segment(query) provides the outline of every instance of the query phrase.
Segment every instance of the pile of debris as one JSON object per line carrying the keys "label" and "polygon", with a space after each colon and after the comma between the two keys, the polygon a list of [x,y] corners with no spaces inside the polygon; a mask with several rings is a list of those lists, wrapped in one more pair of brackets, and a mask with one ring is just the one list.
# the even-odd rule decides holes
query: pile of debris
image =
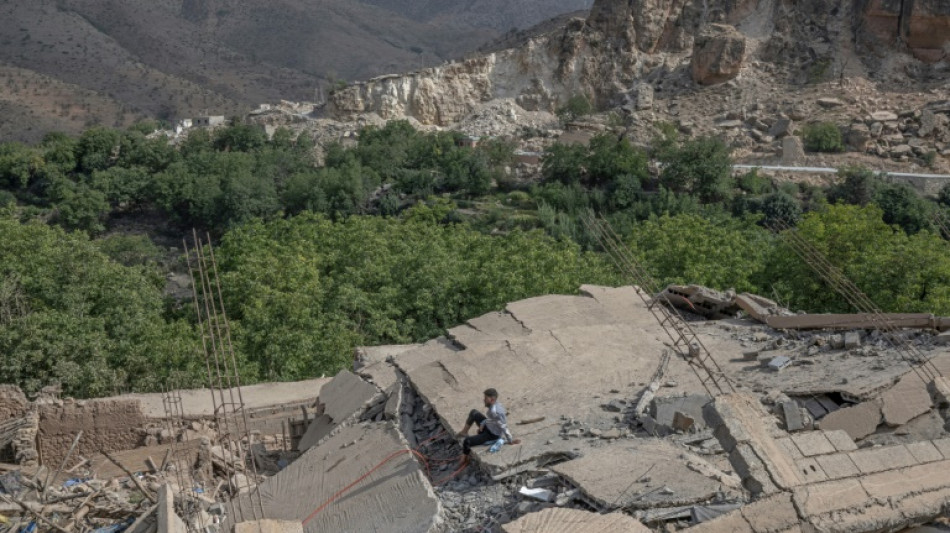
{"label": "pile of debris", "polygon": [[[795,315],[760,297],[715,292],[702,287],[672,287],[658,297],[695,314],[690,324],[736,392],[708,391],[691,361],[670,349],[668,336],[636,289],[583,286],[579,296],[546,296],[510,303],[505,310],[478,317],[425,344],[357,348],[353,368],[329,380],[245,387],[246,412],[223,421],[197,391],[76,402],[48,396],[33,403],[9,387],[0,396],[0,412],[10,420],[31,420],[36,464],[1,465],[0,499],[10,532],[36,528],[49,531],[150,532],[372,531],[439,532],[646,531],[652,529],[763,533],[804,529],[856,532],[891,530],[942,520],[950,497],[950,382],[950,351],[937,341],[942,318],[902,329],[903,341],[915,343],[935,377],[923,380],[924,367],[901,358],[889,335],[860,324],[859,317]],[[522,441],[494,452],[477,446],[466,464],[456,434],[487,386],[500,390],[511,430]],[[774,329],[772,319],[806,326]],[[5,457],[14,457],[13,440],[5,436]]]}

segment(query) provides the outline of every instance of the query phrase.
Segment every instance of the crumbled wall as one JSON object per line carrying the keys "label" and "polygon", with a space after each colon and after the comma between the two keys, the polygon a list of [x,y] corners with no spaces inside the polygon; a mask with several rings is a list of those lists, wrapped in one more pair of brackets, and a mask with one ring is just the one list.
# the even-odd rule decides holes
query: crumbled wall
{"label": "crumbled wall", "polygon": [[0,422],[16,418],[23,417],[29,409],[29,403],[26,397],[20,388],[14,385],[4,384],[0,386]]}
{"label": "crumbled wall", "polygon": [[88,458],[101,451],[111,452],[134,448],[139,445],[142,438],[140,429],[144,427],[146,421],[138,400],[104,400],[57,404],[39,405],[39,425],[38,446],[43,464],[58,466],[67,453],[78,431],[84,432],[73,457],[83,456]]}

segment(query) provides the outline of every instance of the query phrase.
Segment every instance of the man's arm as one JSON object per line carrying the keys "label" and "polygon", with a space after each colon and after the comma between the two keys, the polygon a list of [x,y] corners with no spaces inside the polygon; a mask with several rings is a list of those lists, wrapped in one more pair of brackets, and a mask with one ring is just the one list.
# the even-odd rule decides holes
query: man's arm
{"label": "man's arm", "polygon": [[496,407],[494,410],[496,417],[496,419],[499,425],[503,432],[504,437],[509,444],[516,442],[508,427],[507,420],[506,412],[503,407],[497,408],[497,406],[493,406]]}

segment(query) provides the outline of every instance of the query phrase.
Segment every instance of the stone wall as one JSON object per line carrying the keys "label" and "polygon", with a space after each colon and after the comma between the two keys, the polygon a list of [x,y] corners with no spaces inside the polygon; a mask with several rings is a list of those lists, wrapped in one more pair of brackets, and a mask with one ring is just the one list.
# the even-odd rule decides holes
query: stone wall
{"label": "stone wall", "polygon": [[4,384],[0,386],[0,422],[6,421],[11,419],[23,417],[29,409],[29,403],[22,390],[14,385]]}
{"label": "stone wall", "polygon": [[88,458],[101,451],[111,452],[130,449],[140,445],[146,420],[138,400],[102,400],[100,401],[70,402],[59,404],[48,404],[39,406],[39,423],[38,446],[42,464],[59,466],[67,453],[78,431],[84,432],[73,458],[81,455]]}

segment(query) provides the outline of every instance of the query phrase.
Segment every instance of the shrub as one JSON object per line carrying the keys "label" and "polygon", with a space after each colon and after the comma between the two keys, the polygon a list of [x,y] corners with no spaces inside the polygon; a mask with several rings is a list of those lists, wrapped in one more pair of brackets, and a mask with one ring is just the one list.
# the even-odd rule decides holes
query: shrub
{"label": "shrub", "polygon": [[575,94],[569,98],[563,106],[557,109],[557,116],[564,122],[569,122],[583,116],[590,114],[593,108],[589,99],[584,94]]}
{"label": "shrub", "polygon": [[812,152],[836,153],[845,151],[841,132],[835,124],[827,122],[823,122],[806,125],[803,132],[803,139],[806,149]]}

